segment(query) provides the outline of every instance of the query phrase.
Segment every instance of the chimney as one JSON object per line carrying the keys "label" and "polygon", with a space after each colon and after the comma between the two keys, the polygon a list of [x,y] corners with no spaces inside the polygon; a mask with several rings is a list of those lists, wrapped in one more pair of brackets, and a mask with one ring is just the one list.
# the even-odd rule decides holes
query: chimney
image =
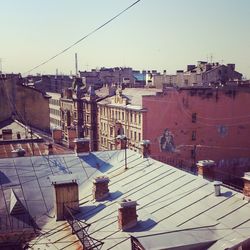
{"label": "chimney", "polygon": [[52,155],[53,153],[53,144],[52,143],[48,143],[46,144],[48,148],[48,155]]}
{"label": "chimney", "polygon": [[218,181],[216,181],[215,180],[214,185],[215,196],[220,196],[221,194],[221,188],[222,182]]}
{"label": "chimney", "polygon": [[136,213],[136,206],[138,205],[136,201],[132,201],[129,199],[123,199],[119,204],[120,206],[118,210],[118,225],[120,230],[125,231],[137,225],[137,218],[138,217]]}
{"label": "chimney", "polygon": [[73,148],[75,147],[75,143],[74,141],[76,137],[76,129],[71,127],[68,127],[67,130],[67,135],[68,139],[67,144],[68,142],[68,148],[74,149]]}
{"label": "chimney", "polygon": [[2,136],[3,140],[12,140],[12,129],[2,129]]}
{"label": "chimney", "polygon": [[56,128],[55,127],[52,131],[52,137],[54,142],[56,143],[60,143],[62,140],[62,129]]}
{"label": "chimney", "polygon": [[72,213],[77,212],[79,208],[78,183],[77,185],[77,175],[73,174],[66,174],[68,175],[63,175],[51,176],[50,179],[52,183],[54,186],[54,204],[56,220],[58,221],[61,220],[65,220],[65,218],[68,214],[68,208],[69,210],[70,208]]}
{"label": "chimney", "polygon": [[117,145],[117,150],[127,149],[127,140],[128,140],[126,136],[124,135],[119,135],[116,137]]}
{"label": "chimney", "polygon": [[150,140],[143,140],[140,142],[141,148],[141,153],[143,157],[143,158],[147,158],[150,154]]}
{"label": "chimney", "polygon": [[75,146],[74,150],[76,155],[78,155],[82,153],[89,153],[90,151],[90,140],[86,138],[77,138],[74,140]]}
{"label": "chimney", "polygon": [[244,199],[248,200],[249,202],[250,200],[250,172],[245,172],[244,177],[242,177],[242,178],[244,182],[244,186],[243,191]]}
{"label": "chimney", "polygon": [[108,177],[104,176],[100,176],[100,177],[95,178],[93,182],[93,190],[92,188],[93,197],[96,201],[100,201],[103,200],[109,196],[109,192],[108,185],[109,181],[110,181]]}
{"label": "chimney", "polygon": [[203,176],[204,179],[213,180],[214,178],[214,172],[215,162],[211,160],[201,160],[203,161],[198,161],[197,164],[198,174],[199,176]]}

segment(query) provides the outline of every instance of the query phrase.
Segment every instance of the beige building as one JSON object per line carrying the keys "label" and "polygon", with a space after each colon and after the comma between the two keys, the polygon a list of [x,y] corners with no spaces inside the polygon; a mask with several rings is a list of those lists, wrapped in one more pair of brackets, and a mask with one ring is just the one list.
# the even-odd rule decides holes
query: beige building
{"label": "beige building", "polygon": [[53,130],[55,128],[60,128],[61,126],[61,119],[60,102],[61,94],[49,92],[46,93],[51,97],[49,101],[49,105],[50,123],[50,129]]}
{"label": "beige building", "polygon": [[127,148],[139,152],[140,148],[140,143],[143,138],[143,117],[146,111],[142,105],[142,96],[147,95],[154,95],[157,91],[156,89],[134,88],[129,88],[124,90],[118,89],[117,90],[115,95],[98,102],[98,126],[99,150],[112,150],[116,148],[117,144],[116,136],[121,135],[125,135],[128,140],[127,143]]}

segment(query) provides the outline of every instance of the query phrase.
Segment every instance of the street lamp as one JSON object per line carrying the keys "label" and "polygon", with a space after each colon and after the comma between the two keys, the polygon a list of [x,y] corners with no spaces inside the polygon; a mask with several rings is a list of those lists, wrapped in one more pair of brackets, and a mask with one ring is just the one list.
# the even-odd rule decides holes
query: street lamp
{"label": "street lamp", "polygon": [[125,144],[124,150],[125,148],[125,170],[129,169],[127,167],[127,140],[128,140],[126,136],[124,135],[119,135],[115,138],[118,140],[120,140],[121,144],[123,140]]}

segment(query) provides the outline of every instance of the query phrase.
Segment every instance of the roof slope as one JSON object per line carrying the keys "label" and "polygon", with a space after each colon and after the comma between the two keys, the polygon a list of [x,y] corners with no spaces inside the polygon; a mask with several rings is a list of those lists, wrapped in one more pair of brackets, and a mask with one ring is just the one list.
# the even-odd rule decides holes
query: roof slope
{"label": "roof slope", "polygon": [[[52,187],[48,177],[53,175],[73,173],[78,175],[79,179],[80,213],[76,215],[79,220],[92,225],[87,229],[90,236],[104,242],[102,249],[130,249],[130,235],[135,236],[148,249],[170,248],[190,246],[202,246],[207,247],[212,244],[209,249],[224,249],[237,243],[249,237],[250,233],[250,204],[243,200],[241,194],[226,188],[222,186],[222,196],[215,197],[213,184],[208,181],[152,159],[145,159],[135,152],[128,150],[128,170],[124,172],[124,151],[113,151],[97,152],[81,157],[73,155],[59,156],[5,159],[0,160],[0,181],[2,188],[0,192],[0,217],[9,216],[8,209],[11,189],[13,189],[32,216],[36,216],[36,222],[42,229],[43,235],[31,242],[35,250],[43,244],[68,249],[76,249],[72,245],[77,244],[77,240],[71,239],[72,235],[59,228],[68,228],[61,222],[56,222],[54,217]],[[132,200],[136,200],[139,205],[137,208],[138,222],[137,226],[128,232],[123,232],[118,229],[117,217],[118,213],[118,202],[123,198],[128,198]],[[110,195],[108,199],[101,202],[94,201],[92,197],[92,183],[94,176],[107,175],[110,179],[109,187]],[[12,228],[7,222],[0,230]],[[150,238],[155,236],[157,240]]]}

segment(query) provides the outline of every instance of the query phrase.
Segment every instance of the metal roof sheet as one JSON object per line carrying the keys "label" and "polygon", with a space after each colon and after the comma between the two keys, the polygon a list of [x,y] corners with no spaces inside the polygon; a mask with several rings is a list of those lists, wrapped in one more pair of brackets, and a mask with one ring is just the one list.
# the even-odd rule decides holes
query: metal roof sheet
{"label": "metal roof sheet", "polygon": [[[0,192],[0,217],[2,221],[10,216],[8,213],[11,189],[14,189],[16,193],[31,215],[36,217],[36,221],[43,231],[49,234],[63,223],[56,222],[54,217],[52,187],[49,176],[58,176],[59,180],[66,175],[77,175],[79,186],[80,213],[75,216],[83,222],[90,224],[88,232],[91,236],[104,242],[103,249],[128,249],[130,245],[130,234],[137,237],[181,230],[183,233],[173,233],[170,241],[164,246],[178,247],[177,241],[184,245],[206,243],[211,240],[219,240],[213,245],[219,247],[233,245],[250,236],[249,224],[250,220],[249,212],[250,204],[242,199],[242,195],[225,187],[221,189],[222,196],[216,197],[214,193],[214,185],[208,181],[152,159],[146,159],[131,150],[127,150],[127,157],[128,170],[124,171],[124,150],[119,151],[108,151],[91,153],[80,157],[73,155],[59,155],[5,159],[0,159],[0,183],[2,188]],[[138,225],[128,232],[121,232],[118,228],[117,216],[118,203],[123,198],[130,199],[137,202]],[[106,200],[99,202],[95,201],[92,196],[92,182],[96,176],[107,175],[110,180],[109,185],[110,195]],[[58,230],[56,234],[57,242],[53,240],[49,242],[45,237],[41,236],[36,239],[37,248],[46,242],[51,248],[55,246],[60,248],[67,247],[68,243],[62,242],[66,232]],[[196,228],[199,232],[199,239],[185,232]],[[163,246],[164,241],[157,240],[152,248],[148,245],[148,250]],[[7,224],[0,230],[14,229],[12,228],[19,223]],[[71,241],[78,240],[68,234]],[[13,228],[19,231],[21,228]],[[53,239],[52,235],[47,238]]]}

